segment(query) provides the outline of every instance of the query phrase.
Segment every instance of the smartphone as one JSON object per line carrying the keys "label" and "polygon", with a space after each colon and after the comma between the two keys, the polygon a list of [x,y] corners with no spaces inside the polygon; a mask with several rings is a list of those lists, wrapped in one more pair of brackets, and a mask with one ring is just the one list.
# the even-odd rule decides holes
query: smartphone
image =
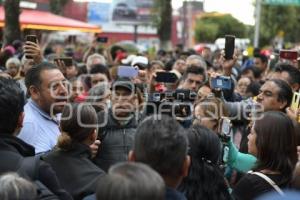
{"label": "smartphone", "polygon": [[297,60],[298,56],[298,52],[295,50],[280,50],[280,58],[282,59],[291,60],[295,61],[293,60]]}
{"label": "smartphone", "polygon": [[62,57],[60,58],[55,58],[54,61],[56,62],[60,61],[63,62],[66,67],[72,66],[73,64],[73,59],[70,57]]}
{"label": "smartphone", "polygon": [[235,36],[231,35],[225,35],[225,59],[228,60],[233,59],[234,52],[235,46]]}
{"label": "smartphone", "polygon": [[[291,106],[290,106],[292,110],[296,110],[300,108],[300,93],[294,92],[293,98],[291,104]],[[298,116],[297,120],[300,124],[300,118],[298,115],[297,118]]]}
{"label": "smartphone", "polygon": [[26,35],[26,41],[31,41],[29,42],[37,43],[37,36],[35,35]]}
{"label": "smartphone", "polygon": [[215,89],[225,89],[230,90],[231,88],[231,81],[230,77],[223,76],[219,76],[215,78],[212,78],[212,87]]}
{"label": "smartphone", "polygon": [[[26,41],[29,41],[37,44],[37,39],[36,35],[26,35]],[[33,57],[31,56],[29,56],[25,54],[26,59],[33,59]]]}
{"label": "smartphone", "polygon": [[293,98],[291,104],[291,108],[295,110],[299,108],[300,106],[300,93],[294,92]]}
{"label": "smartphone", "polygon": [[138,68],[137,68],[130,66],[119,66],[118,69],[118,76],[120,77],[124,77],[133,78],[138,76],[138,72],[139,72]]}
{"label": "smartphone", "polygon": [[222,120],[221,123],[221,128],[220,132],[221,134],[226,136],[230,136],[231,132],[231,123],[230,119],[223,117],[225,118],[220,119]]}
{"label": "smartphone", "polygon": [[169,72],[157,72],[156,75],[155,80],[156,82],[171,83],[175,83],[177,80],[178,79],[175,73]]}
{"label": "smartphone", "polygon": [[97,37],[96,41],[100,43],[107,43],[108,41],[108,37]]}

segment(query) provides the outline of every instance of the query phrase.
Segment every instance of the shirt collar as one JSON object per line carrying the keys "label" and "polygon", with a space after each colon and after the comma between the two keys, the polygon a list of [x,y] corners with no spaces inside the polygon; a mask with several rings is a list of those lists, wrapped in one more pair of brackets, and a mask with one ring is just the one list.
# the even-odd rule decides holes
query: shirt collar
{"label": "shirt collar", "polygon": [[49,114],[44,111],[30,98],[28,102],[31,107],[35,110],[43,117],[58,124],[59,122],[57,121],[59,121],[57,116],[55,116],[51,117]]}

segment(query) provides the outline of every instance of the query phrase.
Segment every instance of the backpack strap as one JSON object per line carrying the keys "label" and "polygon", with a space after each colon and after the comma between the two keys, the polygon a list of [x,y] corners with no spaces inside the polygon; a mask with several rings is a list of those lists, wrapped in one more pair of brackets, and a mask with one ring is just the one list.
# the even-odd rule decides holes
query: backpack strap
{"label": "backpack strap", "polygon": [[264,174],[260,172],[256,172],[250,171],[247,173],[256,175],[260,177],[270,184],[281,196],[284,196],[284,193],[274,181],[270,178]]}

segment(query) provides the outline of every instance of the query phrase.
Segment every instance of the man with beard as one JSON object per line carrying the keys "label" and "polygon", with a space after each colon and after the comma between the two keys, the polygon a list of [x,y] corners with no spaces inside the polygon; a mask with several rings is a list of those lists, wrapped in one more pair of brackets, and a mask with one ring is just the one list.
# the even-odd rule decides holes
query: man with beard
{"label": "man with beard", "polygon": [[36,154],[48,151],[52,149],[56,145],[59,134],[60,135],[58,114],[61,113],[64,106],[67,102],[68,92],[66,84],[67,84],[67,80],[58,68],[58,67],[50,63],[45,62],[31,68],[27,73],[25,79],[25,84],[30,98],[24,108],[25,116],[22,128],[18,137],[27,143],[35,147],[35,152]]}
{"label": "man with beard", "polygon": [[111,100],[112,106],[108,111],[107,109],[99,113],[98,114],[99,127],[100,127],[98,132],[101,145],[97,154],[94,160],[97,165],[103,170],[107,171],[111,165],[120,162],[127,160],[127,156],[132,147],[134,137],[139,120],[141,116],[138,111],[137,107],[138,101],[137,92],[134,84],[127,78],[118,78],[112,85],[112,91]]}
{"label": "man with beard", "polygon": [[[1,161],[0,170],[0,174],[4,174],[12,172],[18,173],[22,177],[29,180],[34,181],[35,189],[38,193],[38,197],[33,199],[45,199],[45,198],[49,199],[72,200],[72,198],[61,186],[52,168],[46,163],[35,156],[34,148],[32,146],[17,138],[18,130],[22,127],[22,123],[24,118],[24,110],[23,110],[25,102],[24,95],[20,87],[15,81],[10,78],[0,77],[0,155]],[[1,195],[0,199],[15,199],[16,196],[23,193],[16,189],[21,185],[17,183],[11,183],[3,181],[1,185],[1,189],[5,189],[5,185],[10,186],[14,189],[6,189],[5,192],[13,191],[17,195],[4,197],[6,196]],[[18,199],[29,199],[20,195]]]}

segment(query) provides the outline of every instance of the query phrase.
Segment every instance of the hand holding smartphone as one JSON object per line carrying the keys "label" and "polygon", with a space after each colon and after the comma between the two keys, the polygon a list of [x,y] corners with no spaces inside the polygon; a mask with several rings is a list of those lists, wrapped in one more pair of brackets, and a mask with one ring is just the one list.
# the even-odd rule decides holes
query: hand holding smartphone
{"label": "hand holding smartphone", "polygon": [[[37,39],[36,35],[27,35],[26,38],[26,42],[29,42],[27,41],[37,44]],[[25,57],[28,59],[33,59],[33,57],[28,55],[26,55],[26,45],[25,47]],[[25,44],[28,45],[30,44]]]}
{"label": "hand holding smartphone", "polygon": [[72,66],[73,65],[73,61],[71,57],[62,57],[60,58],[56,58],[55,57],[54,62],[59,63],[59,62],[63,62],[63,64],[67,67]]}
{"label": "hand holding smartphone", "polygon": [[219,129],[220,134],[227,136],[231,137],[229,136],[231,136],[231,132],[232,126],[230,119],[226,118],[227,117],[222,117],[220,123],[220,131]]}

